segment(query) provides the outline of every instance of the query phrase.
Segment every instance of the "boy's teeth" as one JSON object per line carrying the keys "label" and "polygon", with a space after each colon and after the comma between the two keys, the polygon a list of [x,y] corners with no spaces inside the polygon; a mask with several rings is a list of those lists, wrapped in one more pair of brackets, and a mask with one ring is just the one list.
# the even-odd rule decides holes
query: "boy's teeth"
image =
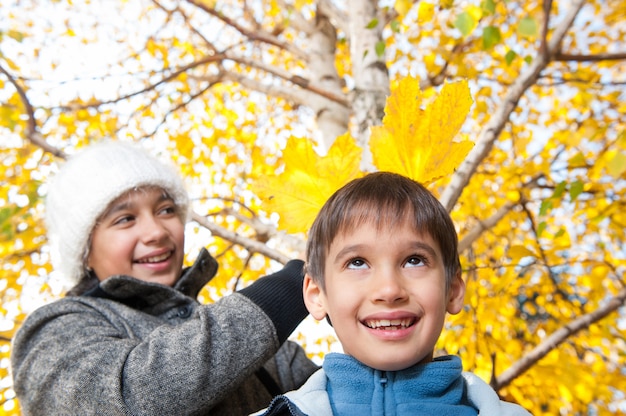
{"label": "boy's teeth", "polygon": [[374,329],[379,329],[404,327],[404,328],[408,327],[412,324],[413,320],[411,319],[397,319],[391,320],[382,319],[378,320],[371,320],[366,322],[367,326]]}
{"label": "boy's teeth", "polygon": [[161,255],[138,260],[138,263],[155,263],[163,261],[167,259],[170,255],[170,253],[169,252]]}

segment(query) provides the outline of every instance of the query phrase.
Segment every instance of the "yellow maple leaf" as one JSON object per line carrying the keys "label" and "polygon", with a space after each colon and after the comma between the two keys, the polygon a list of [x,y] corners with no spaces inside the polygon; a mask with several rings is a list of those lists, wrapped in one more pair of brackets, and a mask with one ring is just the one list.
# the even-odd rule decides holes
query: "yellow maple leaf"
{"label": "yellow maple leaf", "polygon": [[400,81],[387,100],[383,125],[371,128],[370,147],[373,157],[374,164],[379,170],[395,172],[409,177],[424,184],[430,183],[453,172],[460,164],[474,145],[472,141],[453,141],[466,118],[472,103],[467,82],[446,83],[437,97],[426,108],[422,108],[424,102],[418,79],[407,77]]}
{"label": "yellow maple leaf", "polygon": [[396,0],[394,4],[394,8],[399,15],[402,16],[406,15],[411,8],[413,3],[412,0]]}
{"label": "yellow maple leaf", "polygon": [[435,6],[434,4],[423,1],[419,3],[418,10],[418,23],[425,23],[430,22],[434,18],[435,12]]}
{"label": "yellow maple leaf", "polygon": [[347,133],[336,139],[325,157],[320,156],[316,153],[310,140],[293,138],[289,140],[283,152],[284,172],[278,175],[260,177],[252,184],[252,189],[264,202],[264,208],[271,212],[275,212],[280,215],[279,228],[291,233],[306,232],[324,203],[339,188],[351,180],[362,175],[359,168],[362,153],[362,149],[358,147],[352,137]]}

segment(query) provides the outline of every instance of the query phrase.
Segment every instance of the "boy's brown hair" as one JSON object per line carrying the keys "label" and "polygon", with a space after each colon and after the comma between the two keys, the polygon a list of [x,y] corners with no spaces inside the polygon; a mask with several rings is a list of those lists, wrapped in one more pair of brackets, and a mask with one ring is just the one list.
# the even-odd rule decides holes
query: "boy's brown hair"
{"label": "boy's brown hair", "polygon": [[309,231],[306,253],[307,263],[305,271],[324,289],[324,269],[327,255],[336,236],[340,233],[347,233],[366,223],[373,223],[380,230],[387,227],[391,228],[407,219],[411,219],[415,230],[420,233],[428,233],[439,246],[443,257],[447,287],[449,287],[453,279],[460,271],[460,262],[458,252],[458,237],[450,215],[432,193],[418,182],[398,174],[387,172],[376,172],[351,181],[333,194],[322,207]]}

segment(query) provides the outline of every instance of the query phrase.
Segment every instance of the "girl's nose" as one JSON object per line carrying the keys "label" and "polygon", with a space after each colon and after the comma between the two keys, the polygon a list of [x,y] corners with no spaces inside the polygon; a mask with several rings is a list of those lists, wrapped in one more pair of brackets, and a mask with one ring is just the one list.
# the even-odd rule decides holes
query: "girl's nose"
{"label": "girl's nose", "polygon": [[163,224],[153,215],[146,215],[142,220],[142,228],[141,226],[142,237],[141,237],[145,244],[159,242],[167,235],[167,231]]}

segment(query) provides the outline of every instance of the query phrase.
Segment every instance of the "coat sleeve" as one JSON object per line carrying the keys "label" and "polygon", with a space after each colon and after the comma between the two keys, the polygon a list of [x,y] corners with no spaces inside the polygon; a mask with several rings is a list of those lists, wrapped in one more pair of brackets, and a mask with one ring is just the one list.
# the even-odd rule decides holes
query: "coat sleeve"
{"label": "coat sleeve", "polygon": [[77,414],[86,415],[100,413],[105,409],[107,414],[194,414],[211,408],[231,392],[275,353],[279,345],[272,323],[253,302],[235,293],[212,305],[199,306],[194,314],[185,323],[174,326],[165,324],[157,327],[144,337],[129,336],[124,320],[117,315],[107,314],[87,303],[68,298],[35,311],[18,331],[12,347],[12,371],[15,390],[24,414]]}
{"label": "coat sleeve", "polygon": [[[231,393],[254,372],[276,353],[280,345],[274,321],[255,300],[260,298],[235,293],[211,305],[198,305],[193,313],[184,323],[155,325],[146,334],[136,334],[128,328],[128,321],[138,311],[128,310],[128,315],[109,313],[98,307],[109,300],[74,297],[66,298],[35,311],[19,330],[13,343],[11,360],[14,387],[24,414],[102,414],[104,409],[106,414],[194,414],[205,413]],[[305,316],[293,315],[282,323],[288,328]],[[272,312],[277,316],[289,316],[289,312],[279,308]],[[293,289],[277,288],[295,296]]]}
{"label": "coat sleeve", "polygon": [[462,374],[467,386],[467,392],[468,398],[474,407],[478,409],[480,416],[531,416],[531,414],[519,405],[501,400],[495,391],[485,382],[473,373],[465,372]]}
{"label": "coat sleeve", "polygon": [[320,368],[307,357],[303,348],[298,344],[292,341],[286,341],[272,360],[276,366],[277,379],[282,387],[283,392],[298,389],[306,382],[308,378]]}

